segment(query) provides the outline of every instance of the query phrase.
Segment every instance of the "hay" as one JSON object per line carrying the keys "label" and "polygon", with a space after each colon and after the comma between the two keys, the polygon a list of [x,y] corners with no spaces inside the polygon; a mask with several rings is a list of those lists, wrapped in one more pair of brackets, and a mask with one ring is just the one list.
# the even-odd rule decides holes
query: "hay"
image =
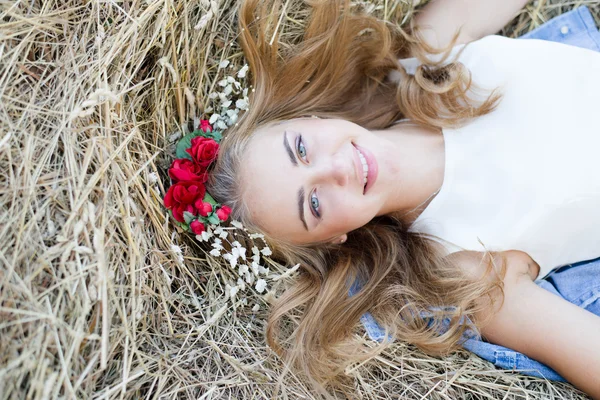
{"label": "hay", "polygon": [[[190,118],[201,115],[207,106],[207,96],[228,71],[218,68],[219,61],[230,60],[234,72],[244,63],[235,40],[235,0],[214,0],[213,17],[209,0],[126,0],[116,1],[0,1],[0,333],[0,399],[50,398],[155,399],[162,398],[309,399],[317,397],[302,380],[289,373],[277,384],[284,367],[265,346],[263,336],[267,302],[259,295],[247,299],[263,306],[257,313],[242,304],[235,306],[223,296],[223,267],[208,259],[195,243],[176,234],[161,203],[171,134],[186,127]],[[349,370],[359,397],[434,399],[481,398],[586,398],[570,386],[501,371],[469,353],[457,353],[443,360],[429,357],[410,346],[395,345],[367,364]],[[531,29],[553,16],[585,3],[599,16],[600,0],[571,2],[537,1],[520,14],[504,33],[514,35]],[[297,17],[282,20],[283,39],[294,40],[301,31],[301,11],[290,10]],[[374,12],[393,19],[404,5],[398,0],[378,0]],[[185,258],[180,264],[174,244],[182,245]]]}

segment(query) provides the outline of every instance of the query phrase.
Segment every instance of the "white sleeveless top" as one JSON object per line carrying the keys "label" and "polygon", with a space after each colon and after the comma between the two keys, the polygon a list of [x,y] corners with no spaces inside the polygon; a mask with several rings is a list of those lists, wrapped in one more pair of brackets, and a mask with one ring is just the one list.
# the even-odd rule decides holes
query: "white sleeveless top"
{"label": "white sleeveless top", "polygon": [[[503,96],[497,109],[489,114],[475,119],[459,129],[444,129],[445,151],[445,174],[441,190],[411,227],[412,231],[427,233],[440,239],[449,253],[462,250],[485,251],[521,250],[529,254],[540,266],[539,279],[556,267],[579,261],[600,257],[600,53],[556,43],[533,40],[518,40],[495,36],[489,36],[467,45],[458,59],[471,70],[473,81],[483,88],[500,88]],[[418,64],[415,59],[400,60],[410,74]]]}

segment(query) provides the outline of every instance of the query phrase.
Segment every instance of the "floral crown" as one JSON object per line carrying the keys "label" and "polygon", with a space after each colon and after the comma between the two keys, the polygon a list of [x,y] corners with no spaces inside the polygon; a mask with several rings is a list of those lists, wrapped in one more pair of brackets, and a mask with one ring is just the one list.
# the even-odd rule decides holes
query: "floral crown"
{"label": "floral crown", "polygon": [[206,190],[205,184],[208,179],[209,169],[216,159],[219,151],[219,144],[222,138],[221,131],[214,131],[208,120],[201,120],[199,129],[182,137],[176,145],[176,158],[172,163],[168,171],[169,176],[173,183],[168,190],[164,198],[164,206],[170,210],[173,217],[181,228],[197,235],[202,234],[209,225],[217,226],[228,219],[232,208],[217,202]]}

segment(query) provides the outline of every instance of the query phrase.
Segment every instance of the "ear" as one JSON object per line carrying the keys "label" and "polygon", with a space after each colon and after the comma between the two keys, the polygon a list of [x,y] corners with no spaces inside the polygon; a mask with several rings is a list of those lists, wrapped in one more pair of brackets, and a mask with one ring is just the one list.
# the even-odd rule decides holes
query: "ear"
{"label": "ear", "polygon": [[343,234],[330,239],[329,243],[336,244],[342,244],[346,242],[347,238],[347,234]]}

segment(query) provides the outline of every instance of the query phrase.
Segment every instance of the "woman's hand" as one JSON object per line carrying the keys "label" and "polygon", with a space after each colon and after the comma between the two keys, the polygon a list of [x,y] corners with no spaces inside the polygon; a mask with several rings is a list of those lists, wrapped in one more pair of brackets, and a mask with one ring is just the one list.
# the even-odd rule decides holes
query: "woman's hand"
{"label": "woman's hand", "polygon": [[456,44],[467,43],[497,32],[513,18],[530,0],[431,0],[415,17],[415,24],[419,29],[425,41],[433,47],[442,49],[451,44],[454,37],[460,31]]}
{"label": "woman's hand", "polygon": [[[600,399],[600,318],[585,310],[536,285],[533,280],[537,274],[537,265],[527,254],[515,251],[502,253],[506,261],[506,272],[504,278],[504,297],[502,302],[498,301],[494,310],[486,310],[478,317],[485,319],[491,312],[495,313],[488,324],[482,327],[482,335],[489,341],[512,349],[522,353],[551,367],[571,383],[596,399]],[[474,278],[482,277],[481,253],[468,253],[455,256],[465,268],[465,272]]]}

